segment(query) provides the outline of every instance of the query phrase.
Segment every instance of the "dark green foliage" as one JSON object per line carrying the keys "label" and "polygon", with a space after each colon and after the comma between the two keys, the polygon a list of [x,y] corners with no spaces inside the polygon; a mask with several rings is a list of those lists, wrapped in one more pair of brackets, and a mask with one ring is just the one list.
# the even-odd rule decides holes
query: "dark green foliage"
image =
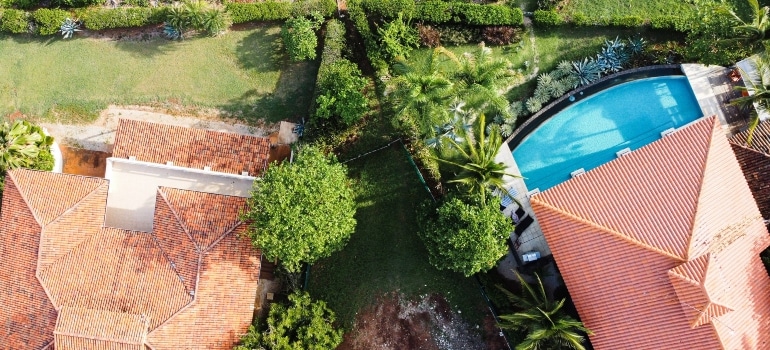
{"label": "dark green foliage", "polygon": [[10,0],[9,2],[9,6],[6,7],[14,7],[20,9],[29,9],[33,7],[38,5],[40,1],[38,0]]}
{"label": "dark green foliage", "polygon": [[505,241],[513,227],[509,219],[502,214],[499,209],[500,199],[495,197],[485,203],[476,201],[467,202],[457,196],[449,195],[438,205],[431,202],[427,203],[420,212],[418,234],[423,241],[429,254],[430,264],[439,269],[448,269],[469,276],[482,271],[486,271],[495,266],[498,260],[506,254],[507,248]]}
{"label": "dark green foliage", "polygon": [[432,0],[430,1],[422,2],[417,4],[415,17],[425,22],[438,23],[442,23],[449,22],[452,18],[450,3],[436,0]]}
{"label": "dark green foliage", "polygon": [[344,247],[356,226],[355,214],[356,210],[353,192],[348,181],[346,167],[338,163],[334,156],[327,157],[318,149],[308,145],[297,151],[294,163],[285,162],[271,164],[260,178],[255,181],[252,196],[248,201],[249,212],[242,215],[242,219],[251,223],[248,234],[255,246],[261,248],[268,260],[278,259],[288,272],[299,272],[303,263],[313,263],[319,259],[328,256]]}
{"label": "dark green foliage", "polygon": [[79,17],[85,28],[92,30],[98,30],[116,28],[123,28],[138,27],[153,24],[158,24],[163,22],[165,18],[167,9],[161,8],[116,8],[112,9],[104,8],[90,8],[81,12]]}
{"label": "dark green foliage", "polygon": [[291,16],[292,6],[290,2],[279,2],[269,1],[253,3],[244,3],[228,2],[225,6],[228,13],[230,13],[233,23],[241,23],[253,21],[270,21],[287,19]]}
{"label": "dark green foliage", "polygon": [[0,24],[0,28],[3,32],[18,33],[27,33],[29,30],[29,15],[26,11],[13,9],[5,9],[2,13],[2,19]]}
{"label": "dark green foliage", "polygon": [[704,63],[728,66],[748,56],[755,50],[754,43],[726,40],[734,38],[736,33],[734,28],[740,25],[731,12],[731,8],[726,3],[704,3],[697,7],[697,12],[692,16],[678,25],[678,30],[685,30],[687,34],[685,52],[685,59]]}
{"label": "dark green foliage", "polygon": [[63,22],[71,16],[68,11],[57,9],[49,9],[43,8],[37,10],[32,13],[33,18],[37,24],[37,30],[40,35],[50,35],[58,33]]}
{"label": "dark green foliage", "polygon": [[363,4],[363,0],[351,0],[347,2],[348,8],[348,13],[352,22],[364,41],[367,56],[376,70],[387,71],[388,64],[383,58],[380,52],[376,37],[369,24],[367,13]]}
{"label": "dark green foliage", "polygon": [[316,110],[313,117],[327,119],[334,117],[339,118],[345,125],[350,125],[362,118],[368,110],[368,102],[364,93],[368,80],[364,78],[356,65],[344,58],[319,68],[319,76],[317,84],[318,90],[318,96],[316,100]]}
{"label": "dark green foliage", "polygon": [[363,0],[362,4],[366,11],[370,13],[375,14],[384,18],[392,19],[397,17],[401,14],[408,19],[412,18],[419,19],[418,17],[415,17],[416,7],[414,0]]}
{"label": "dark green foliage", "polygon": [[536,10],[534,13],[534,22],[537,26],[542,27],[551,27],[560,25],[564,23],[564,21],[560,14],[554,10]]}
{"label": "dark green foliage", "polygon": [[59,7],[68,7],[79,8],[91,6],[96,5],[100,5],[104,4],[104,0],[53,0],[52,5]]}
{"label": "dark green foliage", "polygon": [[440,41],[445,45],[462,45],[475,42],[479,42],[481,39],[481,32],[478,27],[465,26],[461,25],[440,25],[435,27],[440,35]]}
{"label": "dark green foliage", "polygon": [[644,25],[644,19],[638,16],[628,15],[626,16],[620,16],[614,17],[610,19],[610,24],[614,26],[627,27],[638,27]]}
{"label": "dark green foliage", "polygon": [[327,22],[326,27],[326,32],[324,41],[324,45],[322,53],[322,59],[321,66],[334,62],[342,58],[342,51],[345,46],[345,27],[343,23],[335,18]]}
{"label": "dark green foliage", "polygon": [[291,15],[295,17],[308,16],[317,13],[325,17],[331,17],[335,15],[337,10],[337,4],[335,0],[301,0],[292,2]]}
{"label": "dark green foliage", "polygon": [[315,32],[320,25],[320,21],[312,20],[305,17],[293,17],[286,21],[282,27],[281,32],[281,36],[285,47],[290,59],[293,61],[314,60],[316,56],[317,36]]}
{"label": "dark green foliage", "polygon": [[289,295],[289,306],[277,303],[271,305],[267,320],[267,329],[263,332],[259,332],[254,325],[250,327],[249,332],[241,338],[241,345],[235,347],[234,350],[324,350],[336,348],[342,341],[342,330],[334,329],[335,315],[323,300],[312,301],[309,295],[304,292]]}

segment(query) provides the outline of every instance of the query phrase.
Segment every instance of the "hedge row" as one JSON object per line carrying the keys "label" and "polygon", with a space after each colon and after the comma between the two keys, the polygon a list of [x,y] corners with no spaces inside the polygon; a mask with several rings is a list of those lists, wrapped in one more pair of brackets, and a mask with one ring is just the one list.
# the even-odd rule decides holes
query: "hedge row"
{"label": "hedge row", "polygon": [[336,19],[331,19],[326,24],[326,30],[321,57],[314,95],[309,114],[314,116],[317,105],[316,100],[320,88],[319,83],[322,79],[321,75],[325,70],[323,68],[334,62],[339,61],[342,57],[342,52],[345,45],[345,28],[343,23]]}
{"label": "hedge row", "polygon": [[483,5],[472,3],[448,2],[433,0],[417,3],[413,0],[363,0],[362,4],[368,13],[375,14],[385,18],[395,18],[402,12],[407,18],[436,24],[447,23],[461,23],[473,25],[521,25],[523,21],[523,14],[521,9],[502,5]]}
{"label": "hedge row", "polygon": [[317,11],[325,17],[332,17],[338,8],[335,0],[309,0],[293,2],[294,3],[268,0],[269,1],[254,3],[236,3],[232,2],[225,5],[227,12],[229,12],[234,23],[242,23],[252,21],[268,21],[289,19],[292,16],[304,16]]}
{"label": "hedge row", "polygon": [[554,10],[538,10],[534,12],[533,20],[536,25],[543,27],[549,27],[564,24],[570,24],[578,26],[607,26],[628,27],[630,28],[644,26],[648,25],[655,29],[677,29],[680,23],[686,19],[675,16],[658,16],[647,20],[641,17],[632,15],[592,18],[587,16],[581,12],[573,13],[570,17],[566,18]]}
{"label": "hedge row", "polygon": [[[31,12],[15,9],[0,9],[0,31],[12,33],[27,33],[32,31],[41,35],[55,35],[66,18],[77,18],[83,23],[83,27],[90,30],[101,30],[105,29],[138,27],[163,23],[167,16],[167,7],[136,7],[104,8],[96,7],[74,9],[70,12],[65,10],[44,8]],[[331,17],[335,12],[337,8],[335,0],[305,0],[293,2],[284,2],[270,1],[259,3],[226,3],[226,9],[230,14],[234,23],[241,23],[251,21],[262,21],[283,20],[293,16],[309,15],[314,12],[320,13],[326,17]]]}

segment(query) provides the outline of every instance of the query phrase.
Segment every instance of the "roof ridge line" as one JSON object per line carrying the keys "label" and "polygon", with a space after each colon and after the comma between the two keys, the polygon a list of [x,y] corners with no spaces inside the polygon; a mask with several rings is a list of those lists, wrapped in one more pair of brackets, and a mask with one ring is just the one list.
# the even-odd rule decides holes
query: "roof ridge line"
{"label": "roof ridge line", "polygon": [[[190,234],[189,230],[183,222],[175,209],[171,204],[165,194],[162,190],[163,186],[158,186],[157,192],[163,199],[166,203],[176,220],[187,236],[194,245],[199,254],[203,252],[202,251],[197,241],[193,239],[191,234]],[[169,186],[164,188],[170,188]],[[154,233],[154,227],[153,229],[153,235]],[[153,212],[153,217],[155,214]]]}
{"label": "roof ridge line", "polygon": [[717,121],[713,116],[707,117],[712,119],[710,130],[710,136],[707,141],[705,158],[699,170],[700,178],[699,184],[696,196],[695,208],[692,212],[689,225],[689,235],[687,239],[685,251],[685,259],[688,261],[692,260],[690,255],[691,255],[692,244],[695,236],[694,231],[696,228],[696,221],[701,208],[700,204],[700,200],[704,187],[704,181],[706,177],[706,172],[709,162],[712,150],[713,150],[716,125]]}
{"label": "roof ridge line", "polygon": [[577,220],[580,222],[596,228],[608,233],[636,246],[674,259],[679,261],[686,262],[683,258],[655,247],[654,247],[632,238],[615,230],[581,217],[575,214],[541,201],[537,200],[537,196],[533,196],[533,200],[540,205],[542,205],[547,208]]}
{"label": "roof ridge line", "polygon": [[[46,228],[50,225],[60,220],[67,214],[71,213],[76,208],[82,204],[82,202],[94,195],[95,192],[104,186],[109,186],[109,182],[99,185],[83,197],[71,207],[46,225],[41,225],[40,238],[40,242],[38,245],[38,256],[36,265],[36,275],[39,271],[40,275],[45,271],[41,271],[40,261],[41,255],[42,237]],[[59,260],[68,255],[83,244],[93,239],[95,235],[92,236],[81,242],[64,254],[63,254],[56,259],[50,262],[49,267],[51,266]],[[104,226],[104,219],[99,228],[101,230]],[[106,213],[106,195],[105,197],[105,211]]]}
{"label": "roof ridge line", "polygon": [[236,228],[237,228],[245,222],[238,220],[234,226],[222,234],[222,235],[212,242],[206,250],[202,252],[202,254],[208,252],[216,246],[229,234],[234,232]]}
{"label": "roof ridge line", "polygon": [[139,342],[136,342],[119,339],[114,339],[106,337],[89,336],[85,336],[77,334],[70,332],[66,332],[56,331],[54,328],[53,335],[59,335],[87,339],[100,341],[111,342],[115,342],[123,344],[132,345],[143,345]]}

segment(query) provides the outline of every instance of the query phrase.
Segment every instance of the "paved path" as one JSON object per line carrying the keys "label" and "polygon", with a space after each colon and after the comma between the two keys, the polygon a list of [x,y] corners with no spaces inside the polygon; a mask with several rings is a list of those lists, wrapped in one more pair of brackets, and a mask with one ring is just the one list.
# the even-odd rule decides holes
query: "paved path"
{"label": "paved path", "polygon": [[[540,59],[539,54],[537,50],[534,28],[532,21],[529,17],[524,17],[523,20],[524,27],[527,29],[528,35],[529,40],[532,46],[533,54],[533,69],[531,73],[527,75],[525,81],[533,79],[538,75],[539,71],[539,67]],[[522,6],[522,12],[524,9]]]}

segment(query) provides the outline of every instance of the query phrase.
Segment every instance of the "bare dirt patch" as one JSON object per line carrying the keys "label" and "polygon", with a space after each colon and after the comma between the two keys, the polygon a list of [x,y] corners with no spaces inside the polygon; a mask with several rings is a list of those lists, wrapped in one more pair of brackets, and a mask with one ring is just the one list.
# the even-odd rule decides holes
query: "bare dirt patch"
{"label": "bare dirt patch", "polygon": [[452,311],[448,301],[438,294],[431,294],[415,300],[407,300],[403,295],[392,293],[380,298],[377,303],[361,311],[356,318],[354,329],[345,335],[344,342],[336,349],[341,350],[420,350],[457,349],[469,350],[496,349],[508,349],[506,342],[502,340],[491,316],[484,322],[484,328],[472,327],[457,313]]}

